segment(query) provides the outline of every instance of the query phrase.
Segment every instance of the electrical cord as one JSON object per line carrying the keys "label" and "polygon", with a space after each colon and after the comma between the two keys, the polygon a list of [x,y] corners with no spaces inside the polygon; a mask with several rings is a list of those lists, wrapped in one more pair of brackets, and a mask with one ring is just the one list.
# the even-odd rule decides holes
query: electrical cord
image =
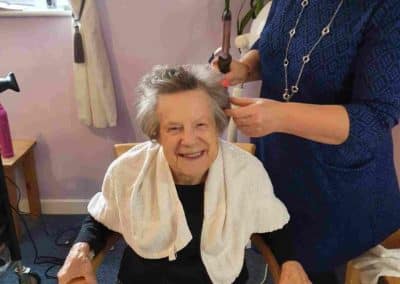
{"label": "electrical cord", "polygon": [[[40,256],[37,246],[26,222],[24,215],[36,215],[19,210],[19,206],[21,199],[21,191],[18,185],[10,178],[6,177],[8,181],[12,183],[17,190],[17,201],[16,208],[10,204],[10,206],[16,213],[22,222],[23,224],[29,239],[31,241],[34,252],[34,259],[33,263],[39,265],[49,264],[49,266],[44,273],[47,279],[57,279],[57,277],[48,273],[54,268],[63,265],[65,258],[61,258],[53,256]],[[56,246],[71,247],[73,241],[78,233],[80,226],[76,226],[64,230],[57,234],[54,242]],[[44,221],[42,216],[37,216],[41,222],[45,230],[46,235],[51,238],[55,236],[53,235],[48,232],[46,224]],[[72,232],[71,237],[64,241],[60,241],[61,239],[67,232]]]}
{"label": "electrical cord", "polygon": [[[52,256],[39,256],[38,249],[36,244],[32,236],[25,219],[14,207],[10,205],[12,209],[16,212],[23,224],[29,239],[31,240],[32,246],[34,250],[34,259],[33,263],[36,264],[40,265],[45,264],[50,264],[52,269],[53,266],[58,266],[63,264],[64,259]],[[56,277],[51,275],[47,275],[47,269],[45,275],[47,279],[56,279]]]}
{"label": "electrical cord", "polygon": [[62,246],[66,244],[57,241],[60,237],[60,235],[63,235],[65,232],[73,230],[79,230],[79,227],[75,228],[76,227],[72,228],[66,230],[62,232],[62,234],[58,234],[58,236],[56,236],[48,231],[47,225],[44,220],[44,217],[42,216],[20,210],[19,205],[22,198],[21,199],[22,196],[20,188],[12,179],[6,176],[6,178],[17,190],[17,208],[15,208],[20,214],[34,216],[34,217],[38,217],[40,222],[41,222],[45,232],[47,236],[51,238],[56,237],[55,245]]}

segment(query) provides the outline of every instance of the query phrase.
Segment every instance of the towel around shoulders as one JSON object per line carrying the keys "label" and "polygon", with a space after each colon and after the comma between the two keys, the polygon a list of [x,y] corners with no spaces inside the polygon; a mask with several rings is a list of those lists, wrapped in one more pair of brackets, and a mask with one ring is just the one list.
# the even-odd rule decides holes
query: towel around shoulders
{"label": "towel around shoulders", "polygon": [[[168,257],[171,261],[175,259],[176,252],[184,248],[192,238],[185,216],[183,208],[178,197],[172,175],[160,144],[149,141],[136,146],[115,160],[108,169],[104,179],[102,190],[92,198],[88,206],[89,213],[97,220],[113,231],[121,233],[127,243],[136,253],[145,258],[154,259]],[[245,247],[252,233],[270,232],[282,228],[289,220],[289,215],[285,206],[274,194],[270,179],[261,162],[255,157],[230,143],[220,140],[219,151],[209,170],[205,185],[203,226],[201,236],[201,254],[202,260],[213,283],[232,283],[239,274],[243,264]]]}

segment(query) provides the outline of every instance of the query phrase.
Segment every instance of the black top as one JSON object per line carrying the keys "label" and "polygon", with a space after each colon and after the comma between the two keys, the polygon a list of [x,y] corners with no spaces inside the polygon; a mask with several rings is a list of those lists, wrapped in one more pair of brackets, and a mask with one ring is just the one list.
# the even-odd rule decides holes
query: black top
{"label": "black top", "polygon": [[[133,283],[160,284],[174,284],[185,283],[197,284],[212,283],[202,262],[200,254],[200,238],[201,234],[203,217],[204,189],[204,184],[198,185],[176,185],[178,195],[184,209],[185,215],[193,238],[188,245],[177,253],[176,261],[169,261],[168,258],[156,259],[147,259],[143,258],[137,254],[127,245],[122,258],[118,277],[121,282],[125,284]],[[87,242],[92,250],[96,253],[104,247],[107,237],[113,232],[89,215],[84,221],[78,236],[75,242]],[[244,264],[239,276],[234,283],[238,284],[242,283],[246,283],[248,276],[246,265]]]}

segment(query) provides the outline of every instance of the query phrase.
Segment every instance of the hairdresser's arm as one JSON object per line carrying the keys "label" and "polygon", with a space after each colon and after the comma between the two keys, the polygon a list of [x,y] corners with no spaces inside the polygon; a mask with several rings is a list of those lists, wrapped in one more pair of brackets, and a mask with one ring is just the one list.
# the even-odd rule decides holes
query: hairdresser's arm
{"label": "hairdresser's arm", "polygon": [[[258,50],[251,50],[242,57],[240,61],[232,60],[230,67],[230,72],[224,75],[224,80],[226,85],[232,86],[243,83],[252,81],[256,81],[261,79],[260,59]],[[218,58],[215,58],[211,63],[214,69],[218,69]]]}
{"label": "hairdresser's arm", "polygon": [[277,132],[289,134],[301,137],[310,140],[326,144],[333,144],[337,145],[346,141],[349,135],[350,127],[349,117],[344,106],[338,105],[318,105],[302,103],[287,103],[266,99],[240,98],[231,97],[230,99],[232,104],[238,107],[225,110],[225,113],[233,118],[237,126],[242,133],[250,137],[259,137],[271,134]]}
{"label": "hairdresser's arm", "polygon": [[244,64],[247,68],[248,73],[246,78],[245,81],[246,82],[261,80],[261,75],[260,56],[258,50],[253,49],[255,50],[251,50],[248,52],[241,58],[240,63]]}

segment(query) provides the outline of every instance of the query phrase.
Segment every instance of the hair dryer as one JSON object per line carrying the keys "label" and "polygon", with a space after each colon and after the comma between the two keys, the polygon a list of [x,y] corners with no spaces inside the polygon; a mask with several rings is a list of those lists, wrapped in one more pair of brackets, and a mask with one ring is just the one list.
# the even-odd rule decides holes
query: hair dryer
{"label": "hair dryer", "polygon": [[0,93],[8,89],[15,90],[13,91],[19,92],[20,90],[14,74],[13,73],[9,73],[5,78],[0,78]]}

